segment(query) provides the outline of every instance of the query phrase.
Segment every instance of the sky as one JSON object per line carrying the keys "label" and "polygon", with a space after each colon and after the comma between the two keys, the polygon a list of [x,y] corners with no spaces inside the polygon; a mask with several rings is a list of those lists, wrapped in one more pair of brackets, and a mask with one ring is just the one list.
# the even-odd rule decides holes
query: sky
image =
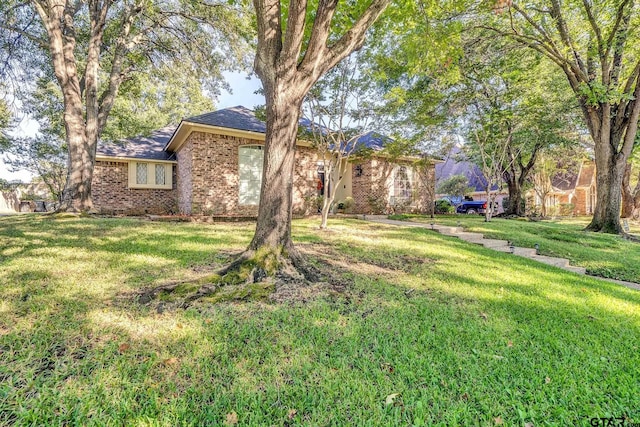
{"label": "sky", "polygon": [[[218,109],[226,108],[241,105],[251,109],[255,106],[264,104],[264,96],[253,93],[261,87],[260,81],[254,77],[249,77],[246,73],[228,72],[224,74],[227,81],[233,92],[223,91],[216,103]],[[8,167],[3,160],[6,155],[0,155],[0,178],[10,181],[18,180],[24,182],[31,181],[32,175],[26,171],[14,172],[10,172]],[[17,131],[13,135],[22,136],[33,136],[37,129],[37,124],[33,121],[26,119],[19,124]]]}

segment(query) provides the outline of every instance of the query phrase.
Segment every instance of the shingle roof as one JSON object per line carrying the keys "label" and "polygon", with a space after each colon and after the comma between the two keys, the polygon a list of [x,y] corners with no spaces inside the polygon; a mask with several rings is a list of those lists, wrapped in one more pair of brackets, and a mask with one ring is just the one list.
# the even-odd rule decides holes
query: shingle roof
{"label": "shingle roof", "polygon": [[[463,175],[467,177],[468,181],[474,192],[484,192],[485,191],[487,181],[483,174],[478,166],[468,161],[459,147],[453,147],[446,157],[443,163],[436,164],[435,171],[437,184],[455,175]],[[492,192],[498,189],[497,185],[493,185]]]}
{"label": "shingle roof", "polygon": [[124,157],[145,159],[152,160],[173,160],[173,154],[164,151],[164,147],[171,138],[177,126],[168,126],[151,132],[149,136],[139,136],[116,142],[108,142],[100,141],[97,148],[97,155],[112,157]]}
{"label": "shingle roof", "polygon": [[558,160],[556,164],[557,171],[552,175],[551,182],[553,188],[562,191],[571,191],[575,189],[578,184],[578,180],[581,169],[581,165],[583,164],[583,159],[571,157],[567,157]]}
{"label": "shingle roof", "polygon": [[562,191],[567,191],[572,190],[575,188],[578,175],[573,171],[562,171],[555,174],[552,179],[552,187]]}
{"label": "shingle roof", "polygon": [[357,144],[371,150],[377,151],[381,151],[386,143],[392,141],[391,138],[381,134],[374,131],[371,131],[357,138]]}
{"label": "shingle roof", "polygon": [[[149,136],[139,136],[118,142],[100,142],[97,155],[116,157],[126,157],[153,160],[173,160],[175,154],[165,151],[177,127],[172,125],[152,132]],[[266,124],[255,116],[254,111],[242,106],[237,106],[183,119],[184,122],[261,133],[266,133]],[[376,151],[382,150],[386,142],[391,141],[391,139],[377,132],[371,131],[359,137],[357,144],[369,149]],[[300,126],[310,128],[312,123],[303,117],[300,121]]]}
{"label": "shingle roof", "polygon": [[183,119],[187,122],[207,125],[262,133],[266,133],[266,124],[257,118],[252,110],[242,106],[237,106]]}
{"label": "shingle roof", "polygon": [[589,187],[593,181],[593,177],[595,173],[595,164],[588,162],[584,162],[581,169],[579,179],[575,187]]}
{"label": "shingle roof", "polygon": [[[262,133],[266,133],[266,123],[256,117],[254,111],[242,106],[241,105],[184,119],[185,122],[195,123],[219,127],[229,128]],[[390,141],[390,138],[373,131],[371,131],[359,137],[357,143],[365,147],[377,151],[381,151],[386,141]],[[310,120],[306,118],[301,118],[299,122],[300,126],[310,131],[312,130],[312,124]]]}

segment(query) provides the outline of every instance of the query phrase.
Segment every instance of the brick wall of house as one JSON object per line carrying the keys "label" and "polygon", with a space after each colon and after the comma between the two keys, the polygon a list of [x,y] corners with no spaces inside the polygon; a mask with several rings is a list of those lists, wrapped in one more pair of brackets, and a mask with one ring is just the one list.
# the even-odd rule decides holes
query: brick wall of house
{"label": "brick wall of house", "polygon": [[158,189],[140,189],[128,188],[128,163],[115,161],[97,161],[95,166],[92,184],[92,194],[95,207],[105,214],[139,215],[148,214],[167,214],[176,212],[176,167],[173,168],[173,186],[172,190]]}
{"label": "brick wall of house", "polygon": [[577,188],[575,191],[575,196],[573,200],[574,208],[575,215],[587,215],[587,190],[583,188]]}
{"label": "brick wall of house", "polygon": [[[190,180],[186,185],[180,184],[179,206],[181,213],[227,217],[257,217],[257,205],[239,205],[239,191],[238,148],[244,145],[263,145],[263,141],[232,136],[193,132],[178,153],[178,176],[181,181],[185,177]],[[313,149],[298,146],[294,179],[293,209],[295,214],[310,214],[310,207],[317,192],[317,156]]]}
{"label": "brick wall of house", "polygon": [[356,160],[353,162],[352,173],[352,196],[354,203],[354,212],[361,213],[372,213],[372,209],[370,201],[370,193],[372,177],[372,163],[370,159],[365,160]]}
{"label": "brick wall of house", "polygon": [[[390,205],[390,191],[393,185],[394,170],[397,165],[405,165],[411,167],[409,162],[402,161],[395,163],[379,158],[354,161],[352,171],[352,193],[354,201],[354,213],[373,214],[390,213],[394,207]],[[404,211],[429,212],[435,196],[435,166],[431,165],[422,170],[414,168],[413,179],[414,193],[411,205],[403,208]],[[362,174],[358,176],[357,165],[362,167]]]}

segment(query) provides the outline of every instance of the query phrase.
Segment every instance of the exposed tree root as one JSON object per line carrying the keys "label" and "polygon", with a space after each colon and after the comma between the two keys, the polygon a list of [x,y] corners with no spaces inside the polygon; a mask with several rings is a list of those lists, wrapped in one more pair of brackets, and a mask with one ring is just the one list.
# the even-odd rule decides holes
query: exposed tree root
{"label": "exposed tree root", "polygon": [[640,243],[640,237],[633,235],[629,233],[623,232],[622,235],[624,238],[628,240],[636,243]]}
{"label": "exposed tree root", "polygon": [[187,308],[196,301],[212,303],[227,301],[263,300],[269,298],[282,287],[286,287],[288,292],[295,288],[312,287],[322,283],[323,276],[318,269],[307,262],[296,249],[288,252],[280,248],[273,250],[263,248],[256,251],[246,251],[238,256],[235,260],[217,271],[194,280],[170,283],[143,291],[138,297],[138,301],[143,304],[152,304],[156,301],[159,310],[164,309],[168,306]]}

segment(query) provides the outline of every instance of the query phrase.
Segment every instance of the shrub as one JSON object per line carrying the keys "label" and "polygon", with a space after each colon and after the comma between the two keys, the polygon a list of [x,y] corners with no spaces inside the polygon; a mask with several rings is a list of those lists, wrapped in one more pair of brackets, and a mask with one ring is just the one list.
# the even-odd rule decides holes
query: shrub
{"label": "shrub", "polygon": [[560,204],[560,215],[563,216],[573,216],[575,207],[574,204],[570,203],[562,203],[564,204]]}
{"label": "shrub", "polygon": [[352,197],[346,197],[344,201],[343,202],[343,208],[345,213],[351,213],[353,210],[354,205],[354,201]]}
{"label": "shrub", "polygon": [[435,213],[438,214],[450,214],[455,212],[455,208],[446,200],[439,200],[435,201]]}

